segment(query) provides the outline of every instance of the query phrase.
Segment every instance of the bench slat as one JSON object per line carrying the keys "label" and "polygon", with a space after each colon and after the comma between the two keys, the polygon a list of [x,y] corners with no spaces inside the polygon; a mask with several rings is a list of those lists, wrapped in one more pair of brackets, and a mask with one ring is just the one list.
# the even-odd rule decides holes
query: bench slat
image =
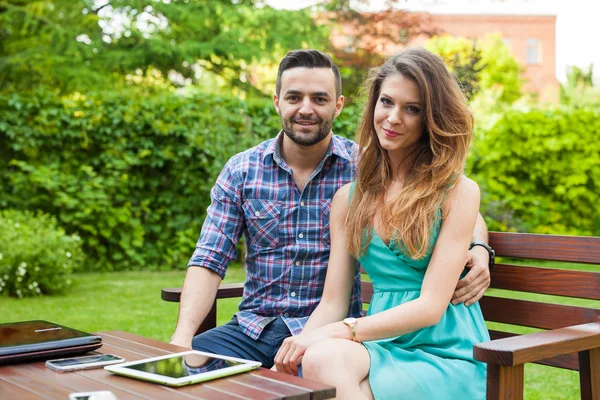
{"label": "bench slat", "polygon": [[574,325],[578,325],[598,321],[600,317],[600,310],[580,307],[560,305],[504,298],[485,296],[480,301],[481,306],[485,320],[529,327],[545,329],[556,329]]}
{"label": "bench slat", "polygon": [[[492,270],[491,281],[491,287],[494,288],[526,292],[600,300],[600,272],[593,272],[575,271],[546,268],[499,264]],[[564,284],[568,281],[568,285]]]}
{"label": "bench slat", "polygon": [[497,256],[508,257],[572,262],[594,264],[600,264],[600,237],[561,236],[557,235],[510,233],[490,232],[489,237],[489,242],[491,246],[495,251]]}
{"label": "bench slat", "polygon": [[369,304],[373,295],[374,291],[372,283],[367,281],[361,281],[361,299],[363,303]]}

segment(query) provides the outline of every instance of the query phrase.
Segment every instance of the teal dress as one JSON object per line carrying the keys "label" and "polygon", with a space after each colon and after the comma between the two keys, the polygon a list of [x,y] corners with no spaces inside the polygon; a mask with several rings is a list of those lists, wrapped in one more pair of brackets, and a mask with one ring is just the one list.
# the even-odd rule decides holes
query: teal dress
{"label": "teal dress", "polygon": [[[393,338],[363,342],[370,355],[369,381],[375,399],[427,400],[460,399],[486,399],[486,364],[473,360],[473,345],[490,339],[479,304],[475,303],[467,308],[464,304],[449,306],[438,324]],[[367,315],[373,315],[418,298],[424,277],[441,224],[439,220],[433,230],[430,250],[423,259],[413,260],[398,249],[392,242],[388,247],[373,229],[367,252],[359,260],[373,282],[374,292]]]}

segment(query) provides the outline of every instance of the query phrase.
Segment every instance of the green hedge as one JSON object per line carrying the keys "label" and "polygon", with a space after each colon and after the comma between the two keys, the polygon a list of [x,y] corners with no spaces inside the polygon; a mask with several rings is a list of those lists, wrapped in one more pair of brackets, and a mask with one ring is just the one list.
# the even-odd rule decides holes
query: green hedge
{"label": "green hedge", "polygon": [[[197,94],[184,96],[168,92],[142,93],[129,91],[61,97],[46,89],[29,95],[0,95],[0,185],[3,195],[0,199],[0,208],[39,210],[53,215],[68,232],[79,232],[89,263],[78,268],[86,270],[167,269],[184,267],[193,250],[209,200],[209,192],[221,168],[232,155],[276,134],[281,126],[270,99],[255,99],[248,102],[232,97]],[[348,120],[354,115],[350,109],[349,118],[339,119],[335,129],[346,136],[353,136]]]}
{"label": "green hedge", "polygon": [[79,232],[90,263],[82,268],[89,270],[113,270],[142,268],[165,269],[184,266],[186,260],[191,254],[209,198],[209,190],[221,167],[232,154],[249,146],[253,140],[245,103],[235,98],[199,95],[184,97],[166,92],[145,95],[129,92],[61,97],[49,92],[40,92],[28,97],[16,95],[0,97],[0,183],[3,194],[0,207],[40,210],[54,215],[69,232]]}
{"label": "green hedge", "polygon": [[492,230],[563,234],[600,235],[600,214],[597,207],[600,202],[600,121],[600,109],[549,109],[524,112],[510,111],[489,131],[475,143],[471,159],[473,177],[480,184],[482,191],[482,212]]}
{"label": "green hedge", "polygon": [[69,278],[74,266],[81,265],[85,262],[84,254],[81,249],[80,237],[76,235],[67,235],[57,224],[56,220],[51,216],[39,213],[35,215],[30,212],[24,212],[13,210],[2,210],[0,214],[0,294],[7,294],[19,297],[23,297],[62,292],[70,286],[71,282]]}
{"label": "green hedge", "polygon": [[[39,210],[54,216],[67,233],[80,235],[88,262],[75,267],[80,270],[170,269],[184,267],[193,250],[209,201],[209,191],[222,167],[230,156],[276,134],[282,126],[269,98],[242,100],[232,97],[197,94],[185,96],[166,91],[141,92],[130,89],[119,93],[76,94],[62,97],[44,89],[30,95],[0,94],[0,209]],[[600,110],[537,110],[528,112],[510,111],[490,130],[482,134],[475,144],[470,161],[471,174],[482,187],[482,211],[491,229],[549,233],[600,235],[600,218],[597,209],[600,179]],[[361,107],[354,104],[346,107],[334,125],[334,132],[353,139]]]}

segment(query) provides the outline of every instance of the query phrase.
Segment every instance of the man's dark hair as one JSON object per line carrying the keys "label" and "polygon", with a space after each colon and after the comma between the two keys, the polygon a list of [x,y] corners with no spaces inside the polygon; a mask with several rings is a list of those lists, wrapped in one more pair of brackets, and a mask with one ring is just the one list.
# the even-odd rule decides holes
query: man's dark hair
{"label": "man's dark hair", "polygon": [[276,83],[276,93],[278,97],[280,95],[282,74],[286,70],[299,67],[312,68],[330,68],[333,72],[335,79],[336,98],[342,94],[342,89],[341,78],[339,70],[329,55],[317,50],[307,49],[291,51],[283,58],[279,65]]}

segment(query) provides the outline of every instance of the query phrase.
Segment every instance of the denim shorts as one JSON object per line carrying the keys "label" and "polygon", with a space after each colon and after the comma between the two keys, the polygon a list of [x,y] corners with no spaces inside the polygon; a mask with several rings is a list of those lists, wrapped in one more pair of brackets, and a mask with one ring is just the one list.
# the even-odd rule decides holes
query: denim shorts
{"label": "denim shorts", "polygon": [[289,329],[282,319],[278,318],[270,323],[266,326],[257,340],[251,338],[242,332],[242,331],[235,316],[233,319],[225,325],[217,327],[193,337],[192,346],[194,350],[258,361],[266,368],[271,368],[274,364],[273,360],[284,339],[291,336]]}

